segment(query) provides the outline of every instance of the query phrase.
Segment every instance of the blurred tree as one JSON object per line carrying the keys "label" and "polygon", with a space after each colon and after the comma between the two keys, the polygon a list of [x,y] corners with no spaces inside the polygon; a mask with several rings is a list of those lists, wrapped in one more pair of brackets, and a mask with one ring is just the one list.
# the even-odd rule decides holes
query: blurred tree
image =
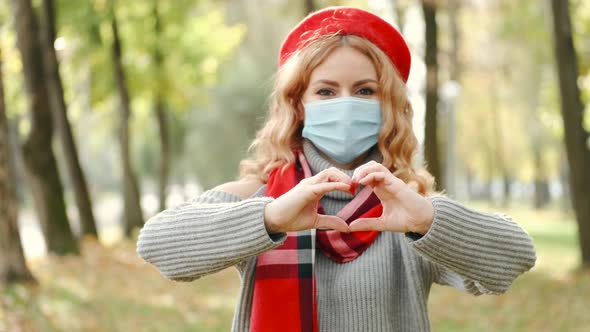
{"label": "blurred tree", "polygon": [[64,0],[56,0],[56,9],[59,14],[55,17],[58,37],[62,48],[59,52],[60,60],[60,73],[63,80],[64,95],[69,102],[68,113],[74,135],[78,137],[77,142],[80,161],[89,180],[89,192],[100,195],[107,191],[120,193],[123,198],[123,182],[120,168],[118,131],[119,113],[116,84],[113,73],[111,23],[107,1],[97,0],[75,2]]}
{"label": "blurred tree", "polygon": [[26,189],[23,171],[25,170],[21,147],[21,139],[18,129],[23,121],[26,117],[26,97],[23,93],[24,88],[23,79],[21,72],[21,61],[19,52],[16,47],[16,38],[12,20],[12,13],[9,7],[11,3],[1,2],[0,7],[0,22],[0,48],[2,48],[4,77],[10,77],[10,80],[4,80],[4,105],[11,105],[7,109],[7,114],[10,137],[11,151],[13,155],[9,159],[12,163],[13,173],[17,200],[19,203],[24,202]]}
{"label": "blurred tree", "polygon": [[0,286],[14,282],[36,282],[29,270],[26,264],[20,238],[17,214],[17,204],[15,188],[13,163],[10,159],[12,158],[8,121],[6,114],[4,92],[4,87],[2,67],[2,50],[0,47]]}
{"label": "blurred tree", "polygon": [[315,1],[313,0],[304,0],[305,6],[305,13],[308,14],[313,12],[316,10]]}
{"label": "blurred tree", "polygon": [[196,172],[200,183],[206,188],[236,178],[240,160],[246,157],[248,147],[262,123],[266,109],[266,102],[272,87],[272,78],[277,68],[277,56],[281,40],[286,33],[304,14],[300,2],[273,3],[261,0],[230,0],[227,9],[227,22],[232,23],[241,23],[248,27],[242,42],[231,59],[222,63],[219,70],[219,83],[208,90],[212,102],[199,112],[192,112],[187,119],[192,130],[187,134],[187,150],[200,152],[187,154],[188,162]]}
{"label": "blurred tree", "polygon": [[43,0],[42,8],[41,33],[42,46],[48,94],[54,120],[59,132],[63,149],[63,153],[69,173],[79,214],[81,230],[81,234],[85,235],[98,236],[89,192],[84,174],[79,161],[78,154],[72,131],[68,117],[61,77],[59,71],[59,65],[54,46],[54,42],[56,38],[55,15],[54,0]]}
{"label": "blurred tree", "polygon": [[122,47],[119,34],[114,0],[110,3],[112,36],[113,40],[112,45],[112,59],[113,63],[115,80],[117,85],[117,89],[120,99],[120,123],[119,132],[121,160],[123,172],[124,202],[124,228],[126,236],[130,236],[134,228],[140,228],[143,224],[143,215],[140,203],[140,193],[137,180],[131,164],[130,147],[129,122],[131,111],[129,92],[126,81],[122,60]]}
{"label": "blurred tree", "polygon": [[424,142],[424,154],[427,167],[430,172],[436,179],[436,189],[441,190],[444,183],[443,175],[440,166],[438,140],[437,128],[438,106],[438,52],[436,12],[436,0],[422,0],[422,5],[425,23],[425,63],[427,68],[426,91],[425,139]]}
{"label": "blurred tree", "polygon": [[31,117],[31,128],[27,139],[23,145],[23,155],[29,174],[29,182],[36,206],[37,213],[45,234],[48,250],[56,254],[79,253],[78,245],[71,231],[66,213],[62,185],[60,180],[56,161],[51,144],[53,132],[52,115],[49,106],[49,98],[44,79],[44,68],[41,50],[38,22],[33,10],[30,0],[13,0],[14,20],[16,27],[18,47],[21,53],[26,89],[29,99],[29,105]]}
{"label": "blurred tree", "polygon": [[171,156],[170,137],[168,127],[168,116],[166,110],[166,104],[164,98],[164,79],[163,53],[160,41],[162,37],[162,24],[158,7],[159,0],[155,0],[153,6],[154,30],[154,35],[153,60],[155,69],[154,100],[154,108],[160,134],[160,165],[158,183],[159,211],[164,210],[166,203],[166,192],[168,184],[168,180],[170,171]]}
{"label": "blurred tree", "polygon": [[529,124],[526,129],[530,134],[529,136],[531,140],[530,145],[532,152],[532,159],[534,171],[534,185],[533,208],[540,209],[545,207],[550,203],[551,199],[549,188],[549,182],[550,172],[547,159],[544,152],[551,142],[551,138],[544,129],[540,117],[540,112],[539,108],[540,100],[539,90],[541,89],[542,75],[542,70],[536,70],[529,76],[531,80],[529,95],[528,106],[529,113],[527,121]]}
{"label": "blurred tree", "polygon": [[492,82],[490,88],[491,114],[495,151],[495,161],[499,169],[500,174],[502,178],[503,186],[502,207],[505,208],[509,207],[511,195],[511,188],[512,176],[507,164],[506,156],[503,137],[503,120],[501,116],[501,110],[499,92],[499,87],[500,85],[496,79],[492,78]]}
{"label": "blurred tree", "polygon": [[578,67],[572,34],[572,29],[569,8],[569,1],[551,0],[554,35],[554,49],[557,62],[561,100],[561,105],[564,127],[565,141],[570,171],[570,179],[571,193],[578,226],[579,241],[581,248],[582,265],[590,269],[590,203],[590,153],[588,142],[590,136],[583,126],[584,106],[581,101],[578,85]]}
{"label": "blurred tree", "polygon": [[459,47],[461,35],[460,34],[458,18],[461,7],[461,0],[448,0],[447,10],[450,39],[451,43],[449,53],[449,73],[450,71],[449,78],[451,81],[458,82],[460,78],[461,67],[459,51]]}
{"label": "blurred tree", "polygon": [[444,182],[439,185],[445,189],[445,194],[451,197],[456,197],[457,193],[456,189],[458,161],[456,150],[457,126],[456,100],[460,93],[461,87],[459,83],[460,62],[459,45],[460,36],[458,19],[460,6],[460,2],[456,0],[446,0],[441,10],[442,15],[441,36],[439,45],[441,56],[440,75],[442,83],[440,87],[440,96],[437,128],[440,162],[440,167]]}
{"label": "blurred tree", "polygon": [[518,62],[518,70],[511,70],[507,78],[509,83],[512,87],[512,103],[517,104],[521,111],[517,113],[522,119],[525,125],[524,130],[527,134],[529,159],[532,166],[532,178],[534,193],[532,202],[535,208],[544,208],[550,201],[549,180],[557,175],[558,164],[557,140],[559,135],[553,132],[543,123],[542,118],[552,116],[557,105],[550,100],[544,100],[542,91],[558,89],[556,85],[549,83],[555,80],[551,77],[551,63],[550,48],[544,43],[539,43],[538,40],[548,40],[550,30],[545,28],[547,20],[545,8],[536,1],[505,1],[501,2],[500,41],[507,44],[511,51],[511,57],[506,64],[512,66]]}
{"label": "blurred tree", "polygon": [[461,4],[459,0],[449,0],[447,9],[448,21],[448,26],[450,38],[449,63],[449,80],[447,83],[447,90],[452,89],[447,95],[448,112],[448,122],[445,126],[447,129],[444,141],[446,153],[448,159],[443,165],[443,170],[445,170],[445,187],[447,188],[449,195],[457,195],[456,184],[457,180],[457,165],[456,140],[457,135],[456,124],[456,100],[461,91],[460,76],[461,71],[460,50],[460,44],[461,36],[459,28],[458,17],[460,12]]}
{"label": "blurred tree", "polygon": [[[155,0],[145,2],[116,2],[118,38],[125,51],[121,54],[130,106],[134,113],[129,119],[129,130],[132,137],[128,148],[139,186],[146,183],[149,192],[153,182],[161,207],[165,201],[165,192],[169,182],[184,182],[186,174],[194,174],[194,167],[187,160],[197,155],[194,150],[185,154],[186,136],[190,124],[186,121],[193,113],[202,122],[211,111],[212,93],[207,90],[217,84],[217,75],[220,65],[240,41],[244,26],[227,26],[223,20],[224,4],[219,2],[183,0],[157,2],[157,21],[155,13]],[[70,92],[73,98],[80,130],[91,130],[92,134],[79,141],[83,146],[83,160],[90,161],[88,170],[95,187],[100,186],[99,190],[112,190],[123,192],[112,177],[123,170],[113,158],[113,146],[119,145],[114,139],[119,116],[114,116],[117,89],[112,89],[117,85],[111,69],[113,36],[108,1],[93,0],[85,3],[62,1],[60,7],[66,20],[60,24],[60,36],[67,41],[69,58],[64,67],[69,80],[76,88]],[[206,148],[212,148],[211,139],[204,137]],[[159,207],[144,206],[149,213]],[[113,168],[113,172],[104,172],[105,167]]]}
{"label": "blurred tree", "polygon": [[[191,126],[186,122],[189,117],[194,115],[195,122],[206,123],[215,106],[212,101],[215,97],[218,73],[222,68],[222,62],[231,55],[243,36],[244,27],[240,24],[229,26],[224,22],[222,9],[226,6],[218,3],[201,2],[197,5],[192,1],[175,1],[173,6],[164,1],[158,1],[156,18],[156,5],[152,1],[148,14],[152,22],[143,28],[153,30],[152,38],[128,43],[134,58],[147,57],[150,61],[148,69],[133,65],[131,85],[141,98],[149,99],[155,114],[154,132],[160,132],[151,139],[143,135],[140,151],[145,174],[158,174],[158,187],[160,207],[163,207],[169,175],[176,176],[177,182],[184,183],[186,172],[193,173],[193,166],[187,161],[194,156],[202,157],[200,148],[196,149],[194,144],[190,144],[191,151],[185,154],[186,148],[187,132]],[[212,140],[208,137],[198,137],[203,140],[205,150],[212,148],[217,149],[220,140]],[[160,140],[159,149],[154,149],[152,141]],[[211,172],[218,168],[208,164],[204,166]],[[159,169],[145,165],[160,164]],[[139,23],[126,26],[136,29]],[[142,49],[148,49],[147,53],[143,54]],[[208,131],[211,124],[206,124]],[[233,131],[230,136],[236,135]]]}
{"label": "blurred tree", "polygon": [[[571,0],[570,3],[572,19],[572,27],[574,35],[573,37],[576,44],[576,49],[579,63],[578,64],[580,73],[587,77],[590,75],[590,57],[584,55],[590,54],[590,3],[586,0]],[[586,83],[584,88],[586,95],[581,99],[588,104],[590,96],[586,93],[590,93],[590,84]],[[588,121],[586,124],[590,124]]]}
{"label": "blurred tree", "polygon": [[[558,150],[555,145],[558,130],[552,129],[553,110],[551,74],[547,69],[547,57],[542,54],[549,52],[547,45],[537,41],[547,39],[543,17],[543,8],[535,1],[505,1],[464,4],[460,17],[461,26],[469,27],[469,34],[463,34],[461,40],[462,45],[461,72],[462,89],[457,120],[458,129],[457,148],[461,164],[467,174],[468,188],[471,198],[497,200],[502,204],[522,198],[534,200],[528,191],[538,173],[547,185],[549,180],[557,176]],[[533,152],[536,147],[543,156],[538,164],[534,163]],[[536,172],[540,168],[544,173]]]}

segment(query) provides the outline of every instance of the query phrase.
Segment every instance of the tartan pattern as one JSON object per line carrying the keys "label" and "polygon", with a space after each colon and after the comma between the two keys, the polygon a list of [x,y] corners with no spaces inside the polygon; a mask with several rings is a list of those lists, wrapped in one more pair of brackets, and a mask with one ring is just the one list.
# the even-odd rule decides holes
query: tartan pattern
{"label": "tartan pattern", "polygon": [[[379,233],[375,231],[344,233],[332,230],[317,230],[313,229],[299,232],[288,232],[286,241],[281,246],[257,256],[257,260],[251,322],[251,331],[317,331],[317,309],[314,270],[314,261],[316,246],[328,257],[339,263],[352,261],[371,245]],[[276,198],[287,192],[304,178],[312,175],[303,153],[297,151],[298,161],[292,164],[282,174],[280,168],[275,169],[269,176],[265,195]],[[356,197],[339,212],[338,216],[349,223],[360,217],[377,217],[381,215],[382,209],[379,199],[373,194],[371,188],[365,187]],[[318,212],[323,213],[321,205]]]}
{"label": "tartan pattern", "polygon": [[[349,262],[355,259],[365,250],[370,246],[379,234],[377,231],[368,231],[348,233],[343,233],[332,230],[318,230],[317,233],[318,246],[325,255],[334,261],[340,263],[344,263]],[[379,200],[369,187],[365,187],[356,197],[337,214],[341,218],[349,224],[355,219],[363,217],[377,217],[382,215],[382,207]]]}

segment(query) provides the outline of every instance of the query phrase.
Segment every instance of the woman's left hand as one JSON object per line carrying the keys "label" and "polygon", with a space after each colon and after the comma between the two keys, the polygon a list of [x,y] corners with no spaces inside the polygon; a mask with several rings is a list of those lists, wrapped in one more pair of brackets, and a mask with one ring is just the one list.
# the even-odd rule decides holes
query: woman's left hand
{"label": "woman's left hand", "polygon": [[357,168],[353,176],[352,180],[366,186],[370,186],[376,195],[381,201],[383,208],[383,212],[380,218],[361,218],[354,221],[349,225],[349,232],[370,230],[398,232],[412,232],[421,234],[425,234],[430,228],[432,224],[434,215],[434,209],[432,203],[390,172],[386,167],[379,163],[372,161]]}

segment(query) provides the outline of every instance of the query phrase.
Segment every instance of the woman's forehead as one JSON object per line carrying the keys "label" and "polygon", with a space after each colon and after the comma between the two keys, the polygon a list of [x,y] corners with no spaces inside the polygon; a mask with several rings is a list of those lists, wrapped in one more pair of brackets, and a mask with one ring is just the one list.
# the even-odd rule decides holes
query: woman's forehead
{"label": "woman's forehead", "polygon": [[377,79],[377,73],[375,67],[370,59],[365,55],[356,49],[349,47],[339,47],[329,54],[324,61],[313,70],[310,77],[311,81],[322,79],[330,79],[334,80],[339,78],[343,79],[347,78],[362,77],[362,79]]}

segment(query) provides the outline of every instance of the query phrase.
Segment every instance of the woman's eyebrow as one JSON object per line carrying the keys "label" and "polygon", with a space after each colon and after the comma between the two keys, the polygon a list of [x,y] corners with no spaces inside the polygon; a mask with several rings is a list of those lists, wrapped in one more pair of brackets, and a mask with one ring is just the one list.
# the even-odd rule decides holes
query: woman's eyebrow
{"label": "woman's eyebrow", "polygon": [[[339,86],[339,83],[335,81],[325,79],[322,79],[312,82],[312,85],[320,84],[324,84],[337,87]],[[378,84],[378,82],[374,79],[367,78],[369,79],[364,79],[357,81],[353,84],[354,87],[368,83],[373,83]]]}
{"label": "woman's eyebrow", "polygon": [[372,79],[363,79],[358,81],[353,84],[354,87],[368,83],[373,83],[378,84],[378,82],[376,80]]}
{"label": "woman's eyebrow", "polygon": [[340,85],[335,81],[323,79],[319,79],[321,80],[317,80],[312,83],[313,85],[320,84],[324,84],[337,87]]}

